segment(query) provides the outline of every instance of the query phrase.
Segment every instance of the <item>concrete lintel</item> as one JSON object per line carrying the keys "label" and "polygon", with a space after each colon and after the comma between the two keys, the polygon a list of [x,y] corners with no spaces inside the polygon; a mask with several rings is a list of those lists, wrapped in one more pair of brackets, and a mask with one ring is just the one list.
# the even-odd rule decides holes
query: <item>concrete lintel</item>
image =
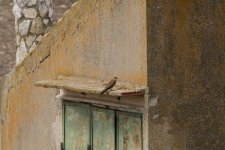
{"label": "concrete lintel", "polygon": [[[49,80],[39,81],[34,84],[38,87],[53,88],[63,89],[72,91],[76,92],[94,94],[99,94],[105,87],[105,86],[109,81],[100,80],[96,80],[87,78],[73,77],[67,77],[61,76],[53,80]],[[105,95],[114,96],[137,96],[144,95],[145,91],[146,88],[142,85],[137,84],[128,82],[122,82],[118,81],[114,87],[112,87],[114,88],[105,94]]]}

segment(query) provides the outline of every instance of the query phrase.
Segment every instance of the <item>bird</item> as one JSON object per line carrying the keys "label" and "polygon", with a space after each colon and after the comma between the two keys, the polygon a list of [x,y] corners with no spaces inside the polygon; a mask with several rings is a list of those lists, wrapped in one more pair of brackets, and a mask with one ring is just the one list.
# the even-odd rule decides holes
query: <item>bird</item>
{"label": "bird", "polygon": [[113,79],[105,86],[104,90],[101,90],[103,91],[99,94],[102,95],[106,92],[114,87],[117,81],[117,77],[113,77]]}

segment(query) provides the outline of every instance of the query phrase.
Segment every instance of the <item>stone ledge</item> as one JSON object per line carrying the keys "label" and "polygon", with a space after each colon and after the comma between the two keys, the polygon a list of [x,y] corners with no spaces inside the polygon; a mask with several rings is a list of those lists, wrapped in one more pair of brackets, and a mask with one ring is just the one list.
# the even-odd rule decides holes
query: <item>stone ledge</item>
{"label": "stone ledge", "polygon": [[[98,80],[90,79],[86,78],[76,77],[69,77],[61,76],[53,80],[39,81],[35,83],[35,86],[39,87],[52,88],[63,89],[81,93],[100,94],[100,93],[105,87],[105,85],[110,81]],[[107,92],[106,95],[113,96],[137,96],[144,95],[145,93],[146,87],[143,86],[138,84],[123,82],[118,81],[111,91]]]}

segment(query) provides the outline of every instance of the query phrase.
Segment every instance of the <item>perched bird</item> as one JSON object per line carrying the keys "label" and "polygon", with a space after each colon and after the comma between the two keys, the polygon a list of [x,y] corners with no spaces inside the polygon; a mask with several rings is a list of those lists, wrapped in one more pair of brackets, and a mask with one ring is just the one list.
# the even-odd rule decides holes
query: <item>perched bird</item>
{"label": "perched bird", "polygon": [[99,94],[102,95],[106,92],[114,87],[116,83],[117,79],[117,77],[114,77],[106,86],[104,90]]}

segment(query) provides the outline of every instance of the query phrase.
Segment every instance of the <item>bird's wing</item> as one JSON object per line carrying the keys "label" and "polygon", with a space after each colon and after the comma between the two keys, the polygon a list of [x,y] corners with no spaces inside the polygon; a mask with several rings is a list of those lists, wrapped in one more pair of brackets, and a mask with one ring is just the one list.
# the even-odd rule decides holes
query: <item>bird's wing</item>
{"label": "bird's wing", "polygon": [[116,84],[116,80],[111,80],[106,86],[102,92],[100,93],[103,94],[110,89]]}
{"label": "bird's wing", "polygon": [[109,89],[113,87],[115,85],[116,81],[115,80],[111,80],[106,86],[105,89],[108,89],[109,87]]}

